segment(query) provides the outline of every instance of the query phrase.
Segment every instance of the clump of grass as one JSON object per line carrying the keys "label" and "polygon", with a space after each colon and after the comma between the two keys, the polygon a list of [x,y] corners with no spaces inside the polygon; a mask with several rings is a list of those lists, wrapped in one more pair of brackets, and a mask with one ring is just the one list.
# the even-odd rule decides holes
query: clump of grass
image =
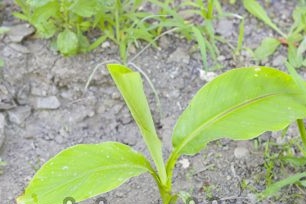
{"label": "clump of grass", "polygon": [[[162,33],[173,29],[188,40],[194,40],[197,44],[201,54],[204,68],[208,70],[208,55],[215,64],[219,52],[216,43],[224,40],[215,34],[213,23],[216,17],[216,10],[219,17],[228,15],[224,13],[218,0],[208,0],[204,2],[201,0],[183,1],[181,2],[168,0],[164,1],[150,0],[147,2],[143,0],[109,0],[105,1],[99,0],[77,0],[73,1],[65,0],[58,1],[52,0],[37,1],[31,0],[28,1],[16,0],[17,5],[21,8],[21,12],[13,14],[17,17],[30,23],[36,28],[38,36],[43,38],[52,39],[53,44],[58,51],[65,56],[69,56],[90,51],[94,49],[107,40],[113,41],[119,48],[120,59],[126,64],[128,60],[128,48],[133,44],[139,48],[139,42],[144,41],[156,47],[156,40]],[[93,30],[98,30],[99,34],[93,39],[89,39],[87,33]],[[242,40],[243,36],[239,35],[238,47],[241,47]],[[153,14],[151,7],[154,7]]]}

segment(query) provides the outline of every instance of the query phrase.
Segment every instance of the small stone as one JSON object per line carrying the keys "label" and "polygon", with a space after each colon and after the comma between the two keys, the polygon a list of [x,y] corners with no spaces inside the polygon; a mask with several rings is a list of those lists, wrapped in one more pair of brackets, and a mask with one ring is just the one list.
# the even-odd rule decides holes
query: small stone
{"label": "small stone", "polygon": [[178,161],[178,164],[179,162],[182,166],[182,168],[187,169],[190,165],[190,163],[188,159],[184,158]]}
{"label": "small stone", "polygon": [[8,117],[9,121],[18,125],[22,125],[25,121],[31,114],[31,107],[29,106],[20,106],[12,110],[8,111]]}
{"label": "small stone", "polygon": [[234,29],[233,24],[233,22],[232,21],[225,19],[223,19],[219,21],[216,28],[216,32],[220,34],[225,37],[227,37],[231,35]]}
{"label": "small stone", "polygon": [[20,42],[26,37],[34,33],[35,31],[35,29],[31,26],[28,24],[20,24],[9,28],[9,32],[7,34],[8,38],[13,42],[19,43]]}
{"label": "small stone", "polygon": [[112,96],[112,99],[116,100],[120,99],[121,96],[119,92],[115,91],[117,92],[113,92],[111,98]]}
{"label": "small stone", "polygon": [[179,63],[184,62],[182,63],[188,64],[190,59],[190,57],[183,48],[177,48],[169,57],[167,61],[168,63],[171,62],[177,62]]}
{"label": "small stone", "polygon": [[57,135],[55,138],[55,142],[59,144],[62,144],[64,141],[64,139],[62,135]]}
{"label": "small stone", "polygon": [[106,41],[102,43],[101,47],[104,48],[109,48],[110,46],[110,42],[108,41]]}
{"label": "small stone", "polygon": [[136,54],[137,50],[136,47],[132,44],[128,46],[128,53],[132,54]]}
{"label": "small stone", "polygon": [[166,49],[170,46],[170,42],[167,36],[162,36],[159,40],[159,45],[162,49]]}
{"label": "small stone", "polygon": [[217,57],[217,59],[220,63],[221,62],[225,61],[226,57],[222,55],[221,55]]}
{"label": "small stone", "polygon": [[218,76],[217,75],[215,72],[208,72],[201,69],[199,71],[200,79],[204,81],[210,82],[211,81]]}
{"label": "small stone", "polygon": [[245,147],[239,147],[235,148],[234,152],[234,156],[238,159],[244,158],[248,156],[249,154],[249,150]]}
{"label": "small stone", "polygon": [[60,106],[61,105],[57,97],[55,96],[51,96],[47,97],[38,97],[34,100],[34,104],[33,104],[35,109],[50,109],[50,110],[54,109],[58,109]]}
{"label": "small stone", "polygon": [[284,64],[284,62],[286,59],[284,56],[280,55],[279,55],[273,59],[272,64],[274,67],[278,67]]}
{"label": "small stone", "polygon": [[4,129],[5,125],[5,118],[4,114],[0,113],[0,149],[4,141],[5,137]]}

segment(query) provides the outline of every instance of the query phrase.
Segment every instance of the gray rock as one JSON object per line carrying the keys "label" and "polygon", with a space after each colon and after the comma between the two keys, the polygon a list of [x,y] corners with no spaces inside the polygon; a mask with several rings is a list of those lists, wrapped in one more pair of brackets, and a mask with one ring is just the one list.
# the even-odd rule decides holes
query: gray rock
{"label": "gray rock", "polygon": [[31,107],[27,106],[20,106],[12,110],[8,111],[8,117],[9,121],[18,125],[22,125],[25,121],[31,114]]}
{"label": "gray rock", "polygon": [[11,42],[15,42],[19,43],[20,42],[26,37],[34,33],[35,29],[31,26],[28,24],[21,24],[8,28],[10,29],[7,35]]}
{"label": "gray rock", "polygon": [[217,60],[220,62],[222,62],[226,60],[226,57],[222,55],[221,55],[217,57]]}
{"label": "gray rock", "polygon": [[0,115],[0,149],[4,141],[5,135],[4,131],[5,123],[5,117],[1,112]]}
{"label": "gray rock", "polygon": [[190,57],[183,48],[177,48],[169,57],[167,61],[168,62],[175,62],[188,64],[190,59]]}
{"label": "gray rock", "polygon": [[61,105],[57,97],[55,96],[49,96],[47,97],[38,97],[34,99],[33,104],[34,108],[37,109],[58,109],[60,106]]}
{"label": "gray rock", "polygon": [[273,59],[272,64],[274,67],[278,67],[284,64],[284,62],[286,59],[287,58],[281,55],[279,55]]}
{"label": "gray rock", "polygon": [[218,76],[215,72],[208,72],[204,70],[200,69],[199,70],[199,76],[201,80],[209,82],[211,81]]}
{"label": "gray rock", "polygon": [[219,21],[216,28],[216,32],[220,34],[225,37],[227,37],[231,35],[234,29],[233,24],[233,22],[232,21],[225,19],[223,19]]}
{"label": "gray rock", "polygon": [[108,41],[106,41],[102,43],[101,46],[103,48],[109,48],[110,46],[110,42]]}
{"label": "gray rock", "polygon": [[170,46],[171,42],[169,40],[167,36],[162,36],[159,40],[159,45],[162,49],[166,49]]}
{"label": "gray rock", "polygon": [[15,104],[10,92],[9,92],[7,87],[1,84],[0,85],[0,110],[7,110],[11,109],[15,107]]}
{"label": "gray rock", "polygon": [[18,53],[26,54],[30,53],[30,50],[26,47],[20,44],[15,43],[11,43],[10,42],[9,47],[15,51],[20,52]]}
{"label": "gray rock", "polygon": [[249,150],[245,147],[237,147],[236,149],[235,147],[234,154],[237,159],[239,159],[244,158],[248,156],[249,154]]}

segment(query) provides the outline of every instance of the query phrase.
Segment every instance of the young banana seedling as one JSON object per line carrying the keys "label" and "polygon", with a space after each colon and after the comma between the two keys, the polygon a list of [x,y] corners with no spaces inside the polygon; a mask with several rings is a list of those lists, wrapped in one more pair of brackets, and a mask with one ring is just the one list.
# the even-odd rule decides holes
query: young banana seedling
{"label": "young banana seedling", "polygon": [[178,159],[182,155],[193,155],[200,152],[209,142],[222,138],[227,138],[235,140],[247,140],[258,136],[265,131],[274,131],[281,130],[297,119],[302,119],[306,117],[306,102],[304,92],[296,81],[289,74],[267,67],[255,67],[234,69],[221,75],[200,89],[191,101],[189,105],[179,118],[173,130],[172,139],[173,150],[165,163],[162,153],[162,144],[156,132],[148,104],[144,92],[140,74],[120,65],[108,65],[108,69],[139,128],[152,159],[154,165],[142,154],[135,151],[129,146],[116,142],[106,142],[99,144],[81,144],[68,148],[46,162],[36,174],[26,189],[23,195],[17,198],[17,204],[61,204],[65,198],[70,197],[78,202],[112,190],[116,188],[131,178],[147,172],[152,175],[159,189],[163,204],[175,203],[179,194],[172,191],[172,178],[173,170]]}

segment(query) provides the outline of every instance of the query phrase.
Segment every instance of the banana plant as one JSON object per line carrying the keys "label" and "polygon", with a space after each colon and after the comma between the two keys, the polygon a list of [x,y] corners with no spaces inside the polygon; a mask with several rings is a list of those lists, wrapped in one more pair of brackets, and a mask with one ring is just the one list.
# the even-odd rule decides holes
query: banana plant
{"label": "banana plant", "polygon": [[306,102],[304,89],[305,83],[300,80],[298,84],[296,78],[285,73],[269,67],[254,67],[233,69],[221,75],[201,88],[178,119],[172,134],[172,151],[168,159],[164,160],[162,153],[162,144],[156,132],[149,107],[143,88],[142,80],[140,74],[122,65],[110,64],[108,69],[138,126],[152,159],[146,158],[143,154],[134,150],[129,146],[116,142],[109,141],[98,144],[80,144],[64,150],[45,163],[33,178],[23,194],[17,198],[17,204],[61,204],[65,198],[70,197],[79,202],[106,192],[113,190],[131,178],[147,172],[152,175],[157,184],[163,204],[177,203],[180,194],[172,191],[172,176],[175,165],[181,155],[193,155],[200,152],[209,142],[223,138],[228,138],[234,140],[248,140],[256,137],[266,131],[277,131],[286,127],[291,123],[306,117]]}

